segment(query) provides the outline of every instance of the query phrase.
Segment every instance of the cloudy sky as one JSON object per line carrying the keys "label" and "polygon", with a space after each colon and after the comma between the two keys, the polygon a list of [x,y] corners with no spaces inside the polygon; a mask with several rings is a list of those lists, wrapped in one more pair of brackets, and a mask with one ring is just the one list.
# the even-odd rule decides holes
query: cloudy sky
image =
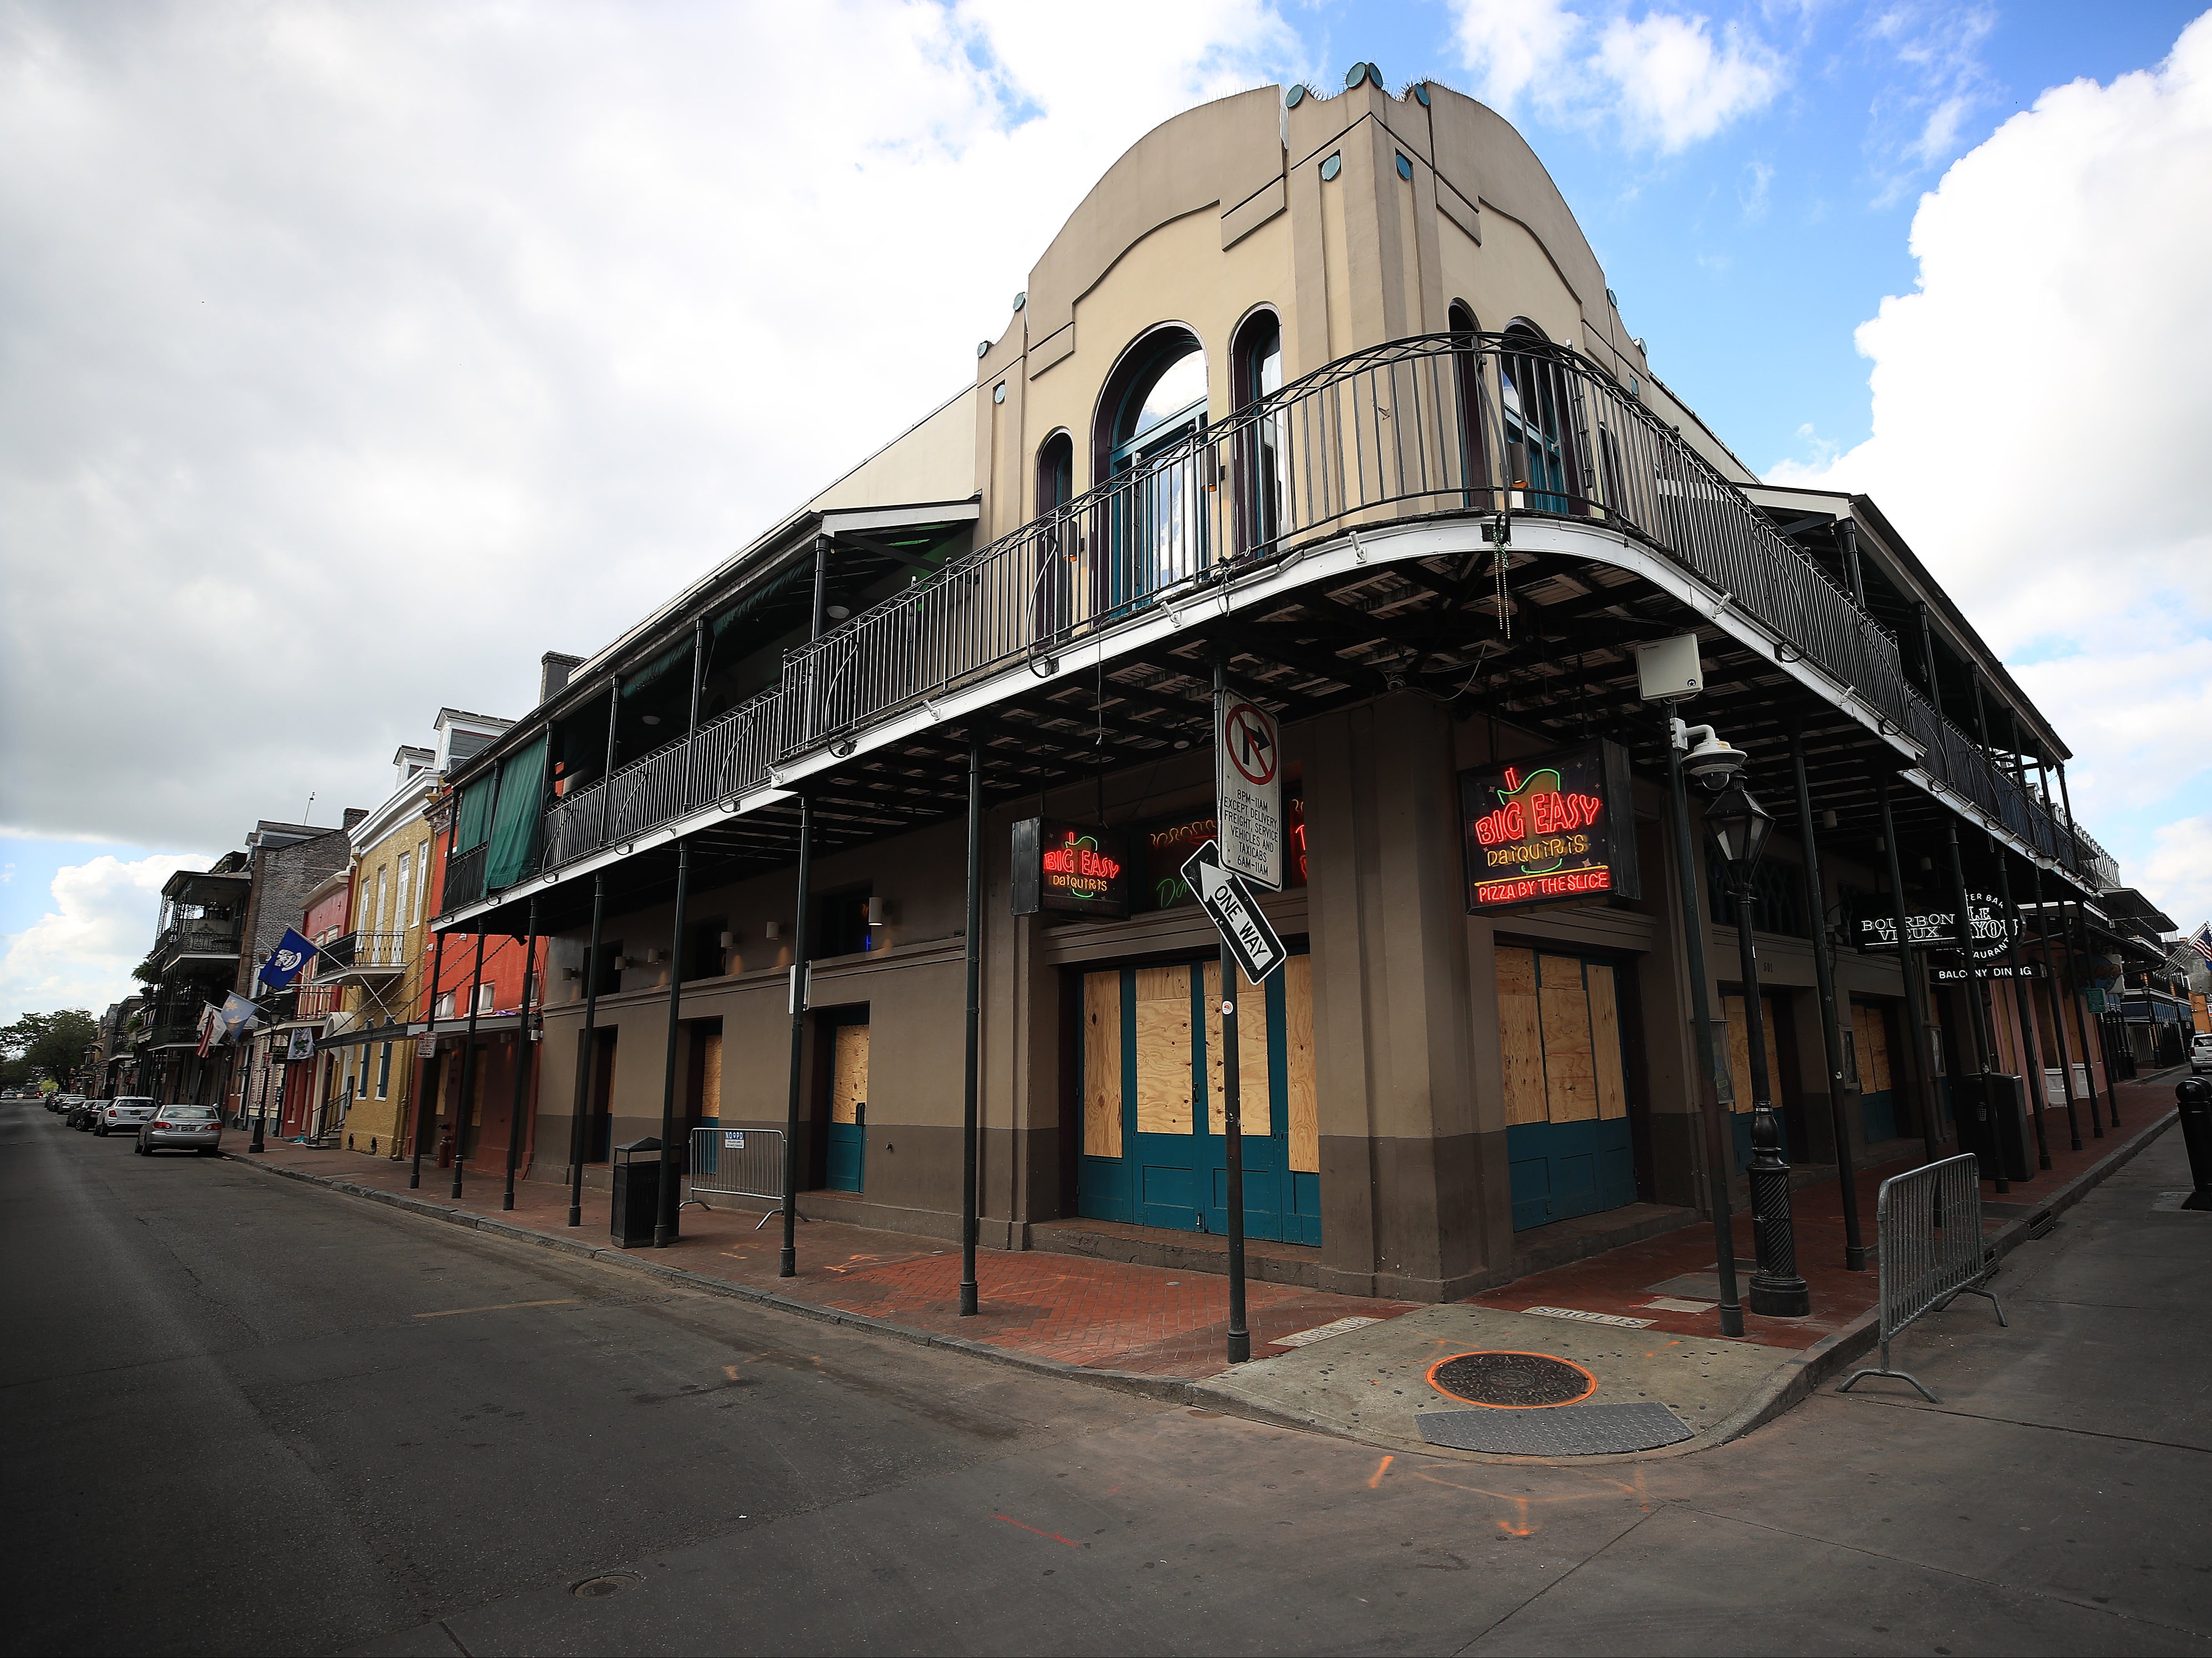
{"label": "cloudy sky", "polygon": [[532,701],[541,651],[587,651],[959,386],[1057,224],[1112,158],[1155,122],[1204,97],[1295,78],[1334,89],[1354,59],[1466,88],[1511,114],[1553,169],[1661,372],[1756,466],[1872,491],[2068,735],[2083,818],[2185,926],[2212,910],[2212,551],[2191,492],[2212,428],[2212,21],[2155,0],[2102,9],[2088,30],[2078,6],[1754,3],[1740,7],[1503,0],[1360,6],[1280,0],[1130,0],[1110,11],[986,0],[792,4],[0,3],[0,1016],[120,994],[168,872],[234,847],[257,817],[335,820],[386,793],[392,750],[424,740],[440,704],[513,714]]}

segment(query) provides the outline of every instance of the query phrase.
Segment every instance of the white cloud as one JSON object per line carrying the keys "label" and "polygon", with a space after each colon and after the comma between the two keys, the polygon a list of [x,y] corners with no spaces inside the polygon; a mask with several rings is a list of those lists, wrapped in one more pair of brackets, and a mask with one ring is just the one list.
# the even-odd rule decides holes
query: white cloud
{"label": "white cloud", "polygon": [[1887,299],[1856,337],[1872,364],[1873,435],[1825,467],[1784,462],[1770,477],[1871,493],[1998,651],[2030,659],[2018,674],[2081,756],[2069,772],[2085,825],[2148,813],[2143,830],[2200,810],[2212,777],[2203,736],[2212,704],[2212,531],[2203,513],[2204,452],[2212,434],[2212,316],[2203,304],[2203,271],[2212,264],[2212,15],[2190,25],[2159,70],[2053,88],[1954,165],[1916,213],[1911,245],[1920,264],[1917,291]]}
{"label": "white cloud", "polygon": [[57,871],[50,885],[54,908],[9,939],[7,951],[0,959],[0,1023],[10,1023],[23,1012],[80,1006],[95,1013],[137,988],[130,970],[143,959],[153,941],[163,884],[179,868],[205,868],[210,861],[204,855],[156,853],[129,862],[107,854]]}
{"label": "white cloud", "polygon": [[2186,934],[2212,916],[2212,814],[2181,819],[2157,829],[2154,848],[2142,864],[2142,887]]}
{"label": "white cloud", "polygon": [[1463,61],[1478,78],[1478,96],[1509,115],[1525,97],[1557,119],[1587,125],[1616,121],[1629,144],[1675,154],[1769,105],[1787,82],[1787,67],[1779,55],[1732,21],[1723,26],[1717,40],[1707,17],[1653,10],[1633,21],[1620,14],[1595,27],[1555,0],[1515,4],[1506,0],[1460,0],[1457,34]]}
{"label": "white cloud", "polygon": [[1599,44],[1596,63],[1614,82],[1626,122],[1668,154],[1714,135],[1737,118],[1765,107],[1785,79],[1779,58],[1732,23],[1724,28],[1717,46],[1705,19],[1653,12],[1633,24],[1619,18],[1607,24]]}
{"label": "white cloud", "polygon": [[255,817],[374,803],[396,744],[420,740],[441,702],[512,715],[533,700],[540,652],[592,649],[967,382],[975,339],[1000,333],[1031,263],[1105,165],[1156,122],[1195,101],[1266,82],[1297,44],[1262,0],[1152,0],[1097,14],[987,0],[668,7],[413,3],[106,8],[54,3],[0,12],[0,548],[9,600],[0,621],[0,748],[9,768],[8,820],[30,832],[152,844],[234,844]]}

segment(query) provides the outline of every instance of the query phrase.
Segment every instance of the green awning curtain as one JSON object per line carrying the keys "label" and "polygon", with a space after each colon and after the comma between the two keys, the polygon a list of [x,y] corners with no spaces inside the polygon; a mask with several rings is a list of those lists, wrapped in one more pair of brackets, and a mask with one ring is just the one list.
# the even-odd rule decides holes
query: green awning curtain
{"label": "green awning curtain", "polygon": [[500,770],[496,804],[492,815],[486,875],[486,891],[503,890],[528,873],[539,825],[547,744],[543,735],[504,762]]}
{"label": "green awning curtain", "polygon": [[495,779],[489,774],[465,786],[459,804],[453,852],[457,854],[472,850],[484,842],[489,832]]}

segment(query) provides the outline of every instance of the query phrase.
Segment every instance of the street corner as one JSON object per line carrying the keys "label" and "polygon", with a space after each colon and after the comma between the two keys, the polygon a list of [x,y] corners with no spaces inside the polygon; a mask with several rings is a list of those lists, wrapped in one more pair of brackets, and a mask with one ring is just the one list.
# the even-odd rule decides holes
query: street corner
{"label": "street corner", "polygon": [[1697,1451],[1732,1435],[1784,1387],[1796,1353],[1792,1350],[1455,1304],[1429,1308],[1235,1368],[1203,1385],[1242,1403],[1385,1448],[1471,1460],[1584,1461]]}

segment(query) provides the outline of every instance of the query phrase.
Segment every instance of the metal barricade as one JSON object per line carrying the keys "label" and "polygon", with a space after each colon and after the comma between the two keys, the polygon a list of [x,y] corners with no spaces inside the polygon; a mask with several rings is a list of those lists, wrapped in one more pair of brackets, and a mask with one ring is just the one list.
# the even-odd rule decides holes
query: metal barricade
{"label": "metal barricade", "polygon": [[1911,1374],[1890,1367],[1890,1346],[1895,1336],[1925,1312],[1943,1309],[1961,1292],[1989,1298],[2002,1326],[2009,1327],[1996,1295],[1982,1286],[1996,1266],[1984,1243],[1978,1160],[1971,1153],[1939,1161],[1886,1180],[1878,1192],[1881,1365],[1857,1370],[1838,1388],[1843,1393],[1869,1375],[1907,1380],[1930,1404],[1939,1402],[1936,1395]]}
{"label": "metal barricade", "polygon": [[782,1130],[724,1128],[717,1126],[692,1128],[690,1150],[688,1192],[684,1202],[712,1210],[702,1194],[773,1200],[776,1206],[763,1214],[756,1230],[762,1230],[769,1219],[782,1212],[786,1138]]}

